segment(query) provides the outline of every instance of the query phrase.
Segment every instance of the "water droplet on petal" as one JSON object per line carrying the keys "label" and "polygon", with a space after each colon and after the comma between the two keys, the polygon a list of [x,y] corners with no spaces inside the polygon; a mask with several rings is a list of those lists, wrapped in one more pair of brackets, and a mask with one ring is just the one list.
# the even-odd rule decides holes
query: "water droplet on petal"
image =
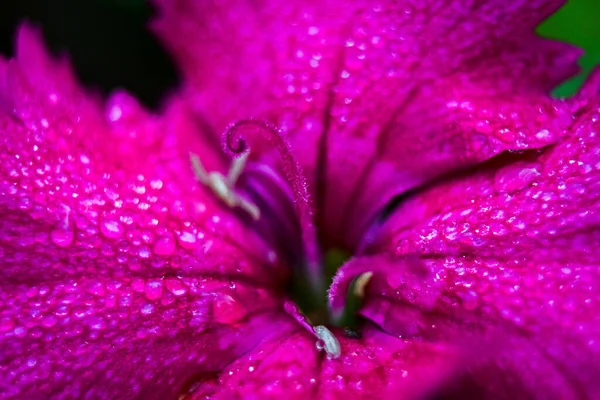
{"label": "water droplet on petal", "polygon": [[120,106],[116,105],[113,105],[115,106],[111,107],[108,113],[108,117],[110,121],[115,122],[119,120],[122,117],[123,111]]}
{"label": "water droplet on petal", "polygon": [[174,295],[176,296],[180,296],[184,295],[187,291],[186,287],[179,279],[173,278],[169,278],[165,279],[165,285],[168,290]]}
{"label": "water droplet on petal", "polygon": [[194,234],[190,232],[184,231],[179,236],[179,245],[185,249],[193,249],[196,245],[197,240],[195,235]]}
{"label": "water droplet on petal", "polygon": [[157,240],[153,248],[153,252],[158,255],[168,255],[172,254],[175,250],[176,244],[173,235],[169,233],[165,234]]}
{"label": "water droplet on petal", "polygon": [[141,247],[138,253],[141,258],[148,258],[150,257],[150,253],[149,249],[145,246],[144,246],[142,247]]}
{"label": "water droplet on petal", "polygon": [[121,224],[117,221],[111,220],[105,220],[101,225],[100,229],[103,235],[108,238],[114,239],[119,237],[124,233],[123,228]]}
{"label": "water droplet on petal", "polygon": [[51,231],[50,237],[52,242],[56,245],[63,248],[70,246],[72,244],[74,237],[74,232],[72,229],[60,227],[58,227]]}
{"label": "water droplet on petal", "polygon": [[149,315],[153,313],[154,311],[154,307],[152,304],[148,303],[144,305],[143,305],[140,310],[141,314],[145,315]]}
{"label": "water droplet on petal", "polygon": [[91,316],[86,321],[91,329],[94,330],[102,330],[106,328],[106,322],[104,318],[100,316]]}
{"label": "water droplet on petal", "polygon": [[0,332],[5,332],[9,331],[14,328],[14,320],[10,318],[6,317],[2,317],[4,318],[0,318]]}
{"label": "water droplet on petal", "polygon": [[215,320],[222,323],[229,324],[239,321],[242,318],[246,316],[247,310],[242,303],[231,296],[227,295],[223,295],[217,297],[214,301],[212,310]]}
{"label": "water droplet on petal", "polygon": [[134,278],[131,283],[131,284],[133,291],[140,293],[145,291],[145,283],[144,279],[140,278]]}
{"label": "water droplet on petal", "polygon": [[159,299],[162,295],[162,282],[158,280],[147,281],[145,288],[145,293],[146,297],[150,300],[154,300]]}
{"label": "water droplet on petal", "polygon": [[20,327],[16,327],[13,331],[14,335],[21,338],[26,336],[27,332],[27,330],[25,327],[19,326]]}
{"label": "water droplet on petal", "polygon": [[478,306],[479,301],[477,293],[473,291],[469,291],[461,294],[460,297],[462,301],[462,306],[465,310],[470,311],[471,311],[475,310]]}
{"label": "water droplet on petal", "polygon": [[106,293],[106,289],[103,283],[99,282],[91,282],[91,283],[87,285],[86,290],[88,293],[100,297],[105,295]]}

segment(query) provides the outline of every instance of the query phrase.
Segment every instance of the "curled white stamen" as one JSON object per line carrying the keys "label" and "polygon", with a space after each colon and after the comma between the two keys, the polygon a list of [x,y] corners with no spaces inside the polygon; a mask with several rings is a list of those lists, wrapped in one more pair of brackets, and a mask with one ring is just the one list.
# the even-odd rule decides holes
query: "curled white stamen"
{"label": "curled white stamen", "polygon": [[255,204],[240,196],[235,190],[235,185],[245,166],[248,157],[247,153],[235,159],[227,176],[225,176],[218,172],[209,172],[205,169],[197,155],[190,153],[190,160],[196,179],[201,183],[207,186],[221,200],[230,207],[239,207],[246,211],[253,219],[258,220],[260,217],[260,210]]}
{"label": "curled white stamen", "polygon": [[339,342],[337,339],[329,329],[323,325],[319,325],[314,327],[314,331],[316,335],[320,340],[316,344],[317,349],[321,350],[325,350],[329,359],[335,359],[340,357],[341,353],[341,347]]}

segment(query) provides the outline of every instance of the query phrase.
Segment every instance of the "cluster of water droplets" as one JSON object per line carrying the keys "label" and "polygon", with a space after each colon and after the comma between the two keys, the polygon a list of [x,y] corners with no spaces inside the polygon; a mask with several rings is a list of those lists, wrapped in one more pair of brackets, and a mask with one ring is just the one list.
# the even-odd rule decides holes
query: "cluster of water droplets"
{"label": "cluster of water droplets", "polygon": [[297,399],[311,397],[322,397],[359,396],[366,391],[392,390],[391,381],[400,388],[405,380],[415,379],[414,374],[418,374],[413,367],[420,362],[424,366],[436,361],[442,355],[429,354],[428,345],[412,344],[380,334],[373,335],[382,341],[373,340],[365,343],[351,339],[342,338],[345,351],[338,360],[321,359],[314,351],[314,341],[301,333],[294,333],[280,339],[267,341],[253,351],[237,360],[218,374],[205,380],[195,387],[194,396],[200,397],[222,392],[235,396],[250,393],[265,397],[283,397]]}
{"label": "cluster of water droplets", "polygon": [[[2,194],[0,252],[5,283],[0,290],[0,352],[7,361],[10,383],[2,389],[12,395],[22,388],[35,387],[40,394],[62,386],[65,395],[101,394],[108,386],[89,389],[86,384],[101,379],[137,393],[147,385],[174,385],[175,376],[156,373],[168,366],[201,365],[212,350],[226,352],[251,341],[238,340],[243,335],[236,330],[255,315],[282,310],[272,282],[284,274],[277,269],[276,259],[193,185],[186,154],[172,164],[180,146],[173,127],[148,121],[122,96],[110,103],[106,117],[95,115],[94,106],[84,101],[63,70],[58,80],[41,89],[60,87],[63,78],[67,93],[76,97],[72,102],[53,90],[40,98],[36,82],[25,82],[14,115],[0,120],[2,132],[0,192]],[[189,60],[215,60],[216,70],[185,66],[191,86],[201,81],[205,95],[190,99],[198,109],[205,109],[209,125],[221,128],[240,117],[253,114],[272,118],[284,130],[303,132],[294,145],[304,165],[315,165],[315,148],[324,148],[335,161],[324,178],[339,185],[328,190],[337,197],[355,188],[380,193],[346,178],[348,169],[371,171],[371,155],[394,149],[384,134],[387,125],[403,117],[404,124],[392,124],[411,135],[426,121],[444,121],[437,117],[458,114],[470,123],[459,128],[476,139],[465,146],[464,140],[431,141],[439,127],[427,125],[414,148],[404,147],[421,158],[423,147],[430,146],[442,155],[467,146],[470,156],[485,153],[485,158],[515,144],[517,148],[552,143],[558,130],[537,128],[549,112],[536,113],[536,118],[514,113],[508,108],[480,107],[464,97],[487,97],[486,90],[459,96],[450,84],[432,88],[431,82],[449,76],[463,88],[486,78],[484,70],[502,76],[501,85],[516,88],[522,69],[545,76],[537,64],[515,69],[510,49],[492,46],[486,40],[494,41],[511,31],[508,24],[498,34],[489,35],[489,17],[496,11],[484,7],[477,11],[456,1],[452,13],[415,0],[398,10],[369,4],[358,15],[349,6],[321,13],[311,5],[299,15],[296,5],[284,3],[259,18],[248,18],[250,10],[228,4],[199,6],[194,11],[210,15],[211,24],[180,24],[177,26],[208,26],[212,36],[203,32],[192,42]],[[595,221],[591,193],[596,193],[598,155],[586,151],[597,146],[594,132],[564,144],[543,162],[536,161],[423,194],[395,237],[400,255],[415,253],[437,256],[427,261],[436,282],[448,282],[444,297],[450,307],[496,314],[522,327],[541,318],[585,331],[596,320],[587,313],[599,302],[587,250],[597,248],[598,237],[590,233],[585,221]],[[349,345],[340,362],[322,361],[314,350],[314,339],[305,336],[271,342],[228,367],[219,378],[232,392],[251,390],[253,394],[311,390],[318,381],[323,390],[360,392],[407,376],[412,350],[394,338],[394,345],[356,341]],[[228,40],[237,27],[246,27],[247,32],[275,31],[290,33],[271,37],[263,44],[251,34]],[[392,275],[386,283],[399,296],[418,298],[418,293],[405,290],[407,281]],[[344,230],[341,222],[350,206],[338,205],[328,225]],[[490,62],[474,71],[461,70],[462,62],[480,56]],[[257,67],[256,74],[234,74],[240,65]],[[522,103],[523,98],[494,96],[494,102]],[[45,62],[36,63],[51,78],[56,71]],[[444,103],[429,114],[431,97]],[[404,176],[408,187],[423,183],[411,176]],[[277,374],[286,370],[288,380],[280,380]],[[560,320],[560,312],[568,311],[569,320]],[[296,349],[281,355],[276,348]],[[487,60],[486,48],[498,59]],[[559,257],[573,247],[568,260]],[[192,74],[208,72],[209,80]],[[250,374],[262,374],[260,379],[246,379]],[[218,335],[225,326],[232,335]],[[274,60],[260,61],[268,53]],[[333,25],[334,16],[344,23]],[[261,326],[270,326],[266,316]]]}
{"label": "cluster of water droplets", "polygon": [[600,237],[595,229],[600,170],[600,158],[594,149],[599,145],[596,131],[597,115],[586,115],[576,122],[574,131],[564,142],[537,154],[524,154],[521,161],[512,161],[502,167],[469,174],[428,190],[403,204],[389,222],[389,238],[397,242],[397,255],[421,254],[437,282],[445,288],[438,301],[437,309],[445,308],[450,314],[459,309],[509,321],[516,326],[541,334],[547,329],[577,331],[588,345],[598,346],[594,338],[594,310],[600,302],[597,285],[598,273],[594,266]]}
{"label": "cluster of water droplets", "polygon": [[[246,330],[255,315],[282,307],[271,286],[286,273],[277,273],[276,258],[238,222],[222,211],[222,207],[193,182],[186,152],[178,159],[177,140],[165,132],[166,126],[145,126],[143,120],[128,125],[120,119],[143,118],[141,114],[127,115],[130,99],[117,96],[109,108],[109,124],[84,106],[77,112],[59,102],[61,94],[50,94],[30,115],[25,112],[17,118],[1,116],[3,129],[0,184],[2,221],[0,232],[3,283],[0,292],[0,353],[9,376],[3,376],[2,394],[17,395],[35,387],[36,393],[49,393],[59,388],[64,395],[106,395],[120,387],[131,394],[157,385],[177,392],[182,376],[160,375],[165,365],[202,364],[209,353],[224,353],[213,360],[225,360],[254,340],[236,341],[236,333]],[[120,154],[119,146],[144,134],[139,153]],[[162,153],[145,157],[143,143],[162,144]],[[112,382],[96,387],[87,386],[98,379]]]}

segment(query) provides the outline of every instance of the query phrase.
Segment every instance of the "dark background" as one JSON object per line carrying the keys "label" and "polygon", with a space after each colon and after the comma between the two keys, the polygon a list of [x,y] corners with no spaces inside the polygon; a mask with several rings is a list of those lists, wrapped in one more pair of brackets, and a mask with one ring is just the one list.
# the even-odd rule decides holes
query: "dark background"
{"label": "dark background", "polygon": [[14,34],[19,23],[24,20],[28,20],[41,27],[44,39],[54,52],[66,51],[69,55],[80,80],[89,86],[102,89],[105,93],[117,87],[122,87],[133,93],[146,104],[154,107],[159,103],[163,93],[169,88],[177,85],[177,75],[173,64],[158,42],[147,28],[147,22],[154,10],[144,0],[0,0],[0,54],[12,55]]}
{"label": "dark background", "polygon": [[[81,81],[88,86],[98,88],[106,93],[117,87],[124,88],[133,93],[148,106],[156,107],[165,91],[177,84],[177,75],[173,64],[147,28],[147,22],[154,10],[145,0],[0,0],[0,53],[11,56],[14,33],[19,22],[26,19],[42,27],[45,39],[52,50],[68,52]],[[586,72],[600,62],[600,13],[600,0],[570,0],[564,8],[540,26],[538,30],[542,35],[561,39],[582,46],[587,52],[580,62]],[[555,91],[557,95],[566,96],[574,92],[585,74],[563,85]]]}

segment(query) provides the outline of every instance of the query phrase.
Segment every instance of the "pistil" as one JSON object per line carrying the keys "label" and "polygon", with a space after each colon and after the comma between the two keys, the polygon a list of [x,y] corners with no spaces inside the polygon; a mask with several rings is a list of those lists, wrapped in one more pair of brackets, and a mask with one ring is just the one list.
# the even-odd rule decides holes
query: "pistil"
{"label": "pistil", "polygon": [[[296,303],[287,301],[284,308],[308,332],[316,338],[316,347],[327,354],[328,359],[338,358],[341,353],[340,343],[326,324],[348,328],[348,332],[357,333],[356,315],[365,293],[365,288],[373,275],[369,272],[356,278],[349,289],[343,310],[327,308],[326,284],[348,256],[340,251],[324,260],[320,253],[306,181],[300,167],[294,158],[287,141],[279,130],[264,122],[252,120],[242,120],[230,126],[224,136],[226,148],[234,157],[227,175],[214,171],[208,172],[197,155],[189,154],[196,179],[208,188],[229,207],[242,209],[253,220],[243,219],[265,238],[293,269],[292,293]],[[270,164],[260,162],[264,154],[276,150],[280,156],[282,173],[278,173]],[[247,167],[251,149],[253,162]]]}
{"label": "pistil", "polygon": [[[325,292],[326,288],[320,253],[317,242],[316,230],[313,224],[312,208],[306,180],[300,166],[294,157],[288,142],[283,136],[283,132],[270,124],[262,121],[248,119],[239,121],[231,125],[224,135],[226,149],[235,155],[247,153],[251,148],[274,150],[278,153],[281,161],[282,177],[292,194],[291,204],[294,211],[292,216],[297,222],[300,229],[299,235],[290,232],[286,237],[302,244],[302,257],[294,263],[296,280],[307,279],[311,298],[317,300],[315,304],[325,304]],[[273,204],[266,208],[263,213],[269,212],[269,208],[276,209],[277,205]],[[265,195],[265,199],[269,196]]]}

